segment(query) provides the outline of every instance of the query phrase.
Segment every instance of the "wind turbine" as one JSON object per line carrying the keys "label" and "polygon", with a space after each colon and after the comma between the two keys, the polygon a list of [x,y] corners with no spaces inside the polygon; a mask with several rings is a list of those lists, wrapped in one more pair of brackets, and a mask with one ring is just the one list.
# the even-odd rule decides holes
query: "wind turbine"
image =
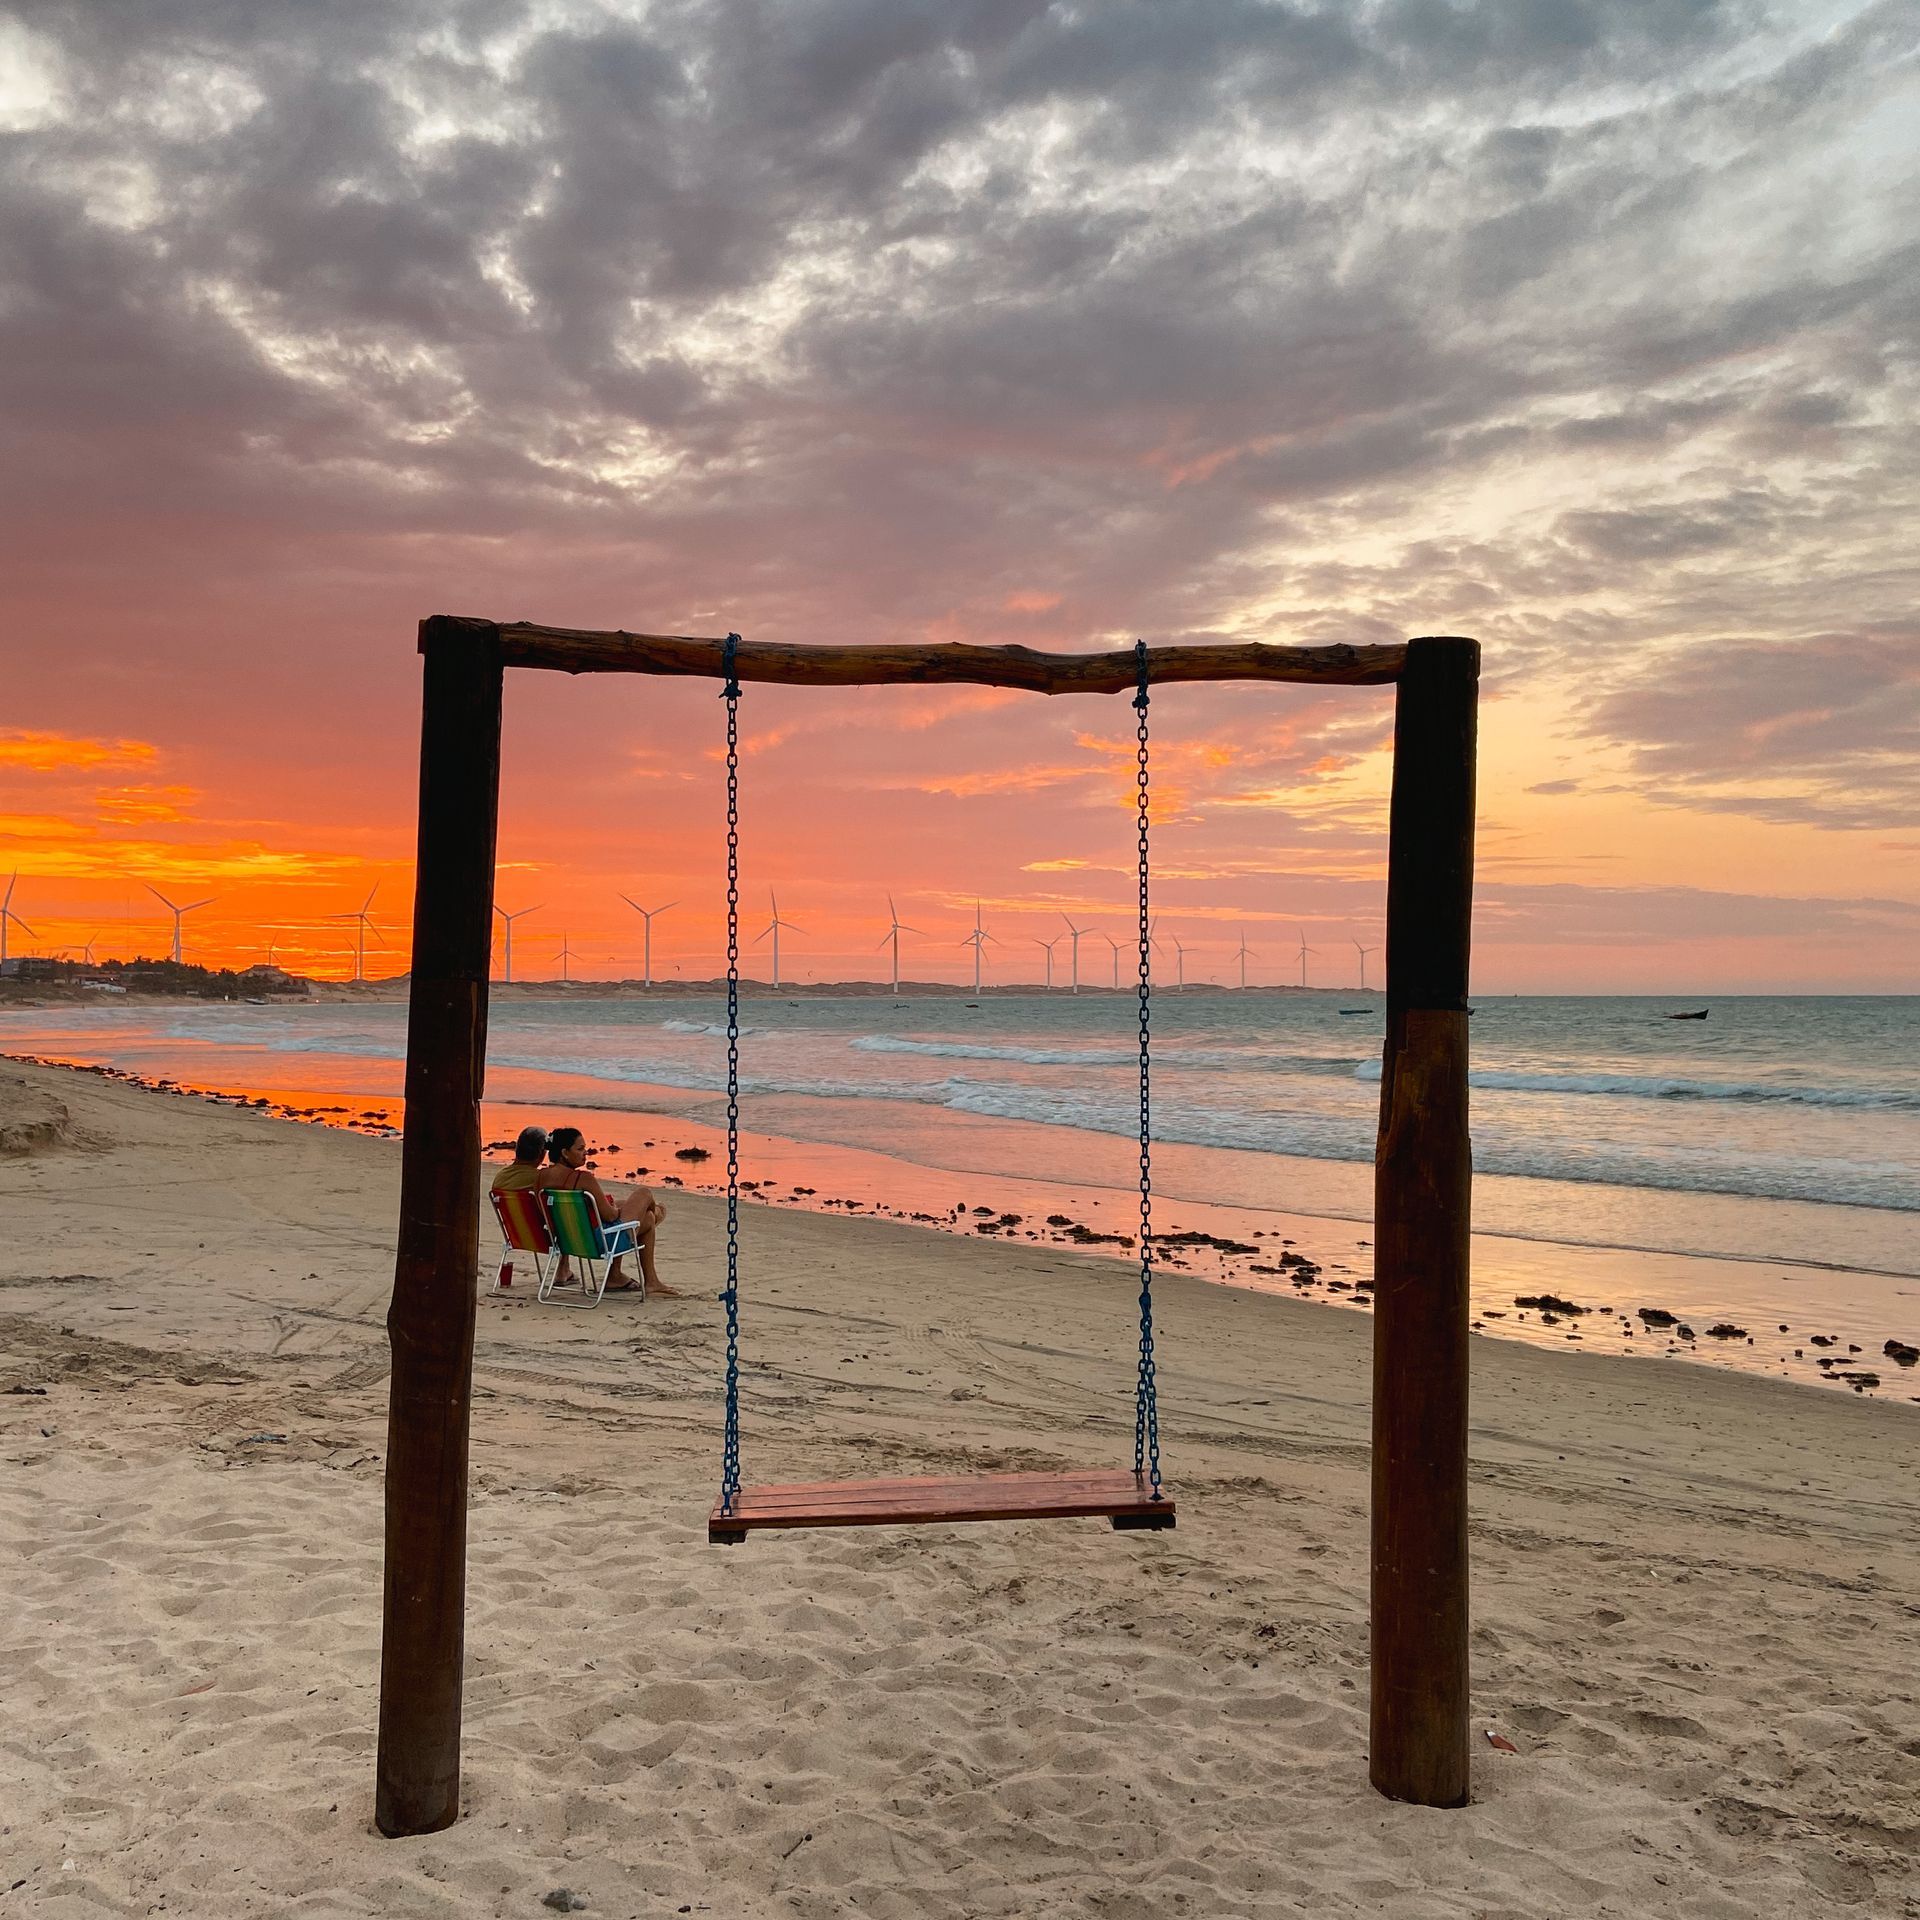
{"label": "wind turbine", "polygon": [[[361,909],[332,914],[326,917],[334,919],[349,919],[356,922],[356,952],[354,982],[359,983],[365,980],[364,958],[367,933],[371,930],[377,943],[384,947],[386,943],[371,925],[369,908],[377,890],[377,883],[371,888]],[[268,959],[271,965],[271,952]]]}
{"label": "wind turbine", "polygon": [[1106,939],[1112,950],[1112,965],[1113,969],[1112,984],[1116,991],[1119,987],[1119,978],[1118,957],[1120,950],[1120,944],[1115,937],[1110,934],[1103,933],[1099,937]]}
{"label": "wind turbine", "polygon": [[1150,927],[1150,942],[1161,946],[1172,945],[1176,953],[1176,986],[1184,991],[1184,966],[1185,946],[1178,936],[1170,934],[1163,939],[1157,934],[1158,916],[1154,917]]}
{"label": "wind turbine", "polygon": [[1353,944],[1359,957],[1359,990],[1363,992],[1367,991],[1365,976],[1365,960],[1368,954],[1377,951],[1377,948],[1367,947],[1355,940]]}
{"label": "wind turbine", "polygon": [[677,900],[653,909],[645,908],[628,896],[622,895],[623,900],[642,916],[644,924],[643,949],[643,963],[644,985],[650,988],[652,984],[651,973],[651,919],[678,904]]}
{"label": "wind turbine", "polygon": [[4,897],[0,902],[0,965],[6,961],[8,949],[8,936],[11,926],[17,925],[31,937],[35,931],[12,908],[11,904],[19,875],[17,869],[9,880]]}
{"label": "wind turbine", "polygon": [[150,883],[143,883],[166,906],[173,917],[173,926],[171,958],[175,965],[183,964],[182,919],[185,914],[210,904],[214,897],[207,897],[195,902],[177,905]]}
{"label": "wind turbine", "polygon": [[562,971],[561,978],[563,983],[570,984],[570,968],[571,952],[569,935],[563,931],[560,954]]}
{"label": "wind turbine", "polygon": [[878,945],[883,947],[892,943],[892,991],[896,996],[899,991],[899,955],[898,938],[901,932],[922,932],[898,921],[897,912],[892,897],[887,895],[891,923],[889,932]]}
{"label": "wind turbine", "polygon": [[1072,941],[1071,950],[1071,991],[1077,995],[1079,989],[1078,968],[1078,942],[1081,937],[1093,930],[1077,928],[1063,912],[1062,917]]}
{"label": "wind turbine", "polygon": [[1046,966],[1045,989],[1051,992],[1053,984],[1053,956],[1054,950],[1064,936],[1056,936],[1051,940],[1043,940],[1035,936],[1034,943],[1042,946],[1046,956]]}
{"label": "wind turbine", "polygon": [[958,944],[972,947],[974,959],[974,977],[973,990],[977,996],[981,991],[982,960],[984,945],[989,942],[999,944],[996,937],[987,932],[982,925],[980,903],[976,900],[976,920],[974,930]]}
{"label": "wind turbine", "polygon": [[1299,946],[1298,953],[1301,974],[1300,985],[1303,990],[1307,985],[1307,956],[1318,951],[1309,947],[1305,940],[1303,929],[1297,929],[1299,936]]}
{"label": "wind turbine", "polygon": [[768,927],[755,937],[754,944],[772,934],[772,986],[777,991],[780,985],[779,937],[782,930],[804,933],[805,930],[792,923],[783,921],[778,913],[777,898],[770,888],[772,916]]}
{"label": "wind turbine", "polygon": [[538,906],[523,908],[510,914],[496,904],[494,910],[505,924],[504,967],[504,983],[511,984],[513,979],[512,962],[513,928],[515,920],[542,909]]}
{"label": "wind turbine", "polygon": [[1246,970],[1246,963],[1249,958],[1258,956],[1255,951],[1248,948],[1244,940],[1244,927],[1241,931],[1239,947],[1234,957],[1238,959],[1240,967],[1240,982],[1241,990],[1246,990],[1247,985]]}

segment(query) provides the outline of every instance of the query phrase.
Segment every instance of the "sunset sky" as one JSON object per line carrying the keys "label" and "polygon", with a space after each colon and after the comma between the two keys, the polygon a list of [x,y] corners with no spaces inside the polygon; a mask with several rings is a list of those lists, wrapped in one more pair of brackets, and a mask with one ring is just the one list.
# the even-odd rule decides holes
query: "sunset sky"
{"label": "sunset sky", "polygon": [[[1920,989],[1920,11],[1908,0],[1403,0],[1321,8],[1240,0],[803,0],[715,5],[144,0],[140,6],[22,7],[0,28],[1,884],[18,868],[12,951],[164,952],[160,890],[214,903],[188,919],[189,958],[349,972],[352,910],[375,887],[373,973],[404,967],[418,739],[417,620],[432,612],[787,641],[960,639],[1076,648],[1206,638],[1330,641],[1468,632],[1486,648],[1475,984],[1480,992]],[[755,932],[778,889],[792,976],[882,976],[887,894],[912,926],[904,971],[958,980],[976,900],[995,935],[989,978],[1036,979],[1062,916],[1127,937],[1131,713],[1124,702],[975,691],[747,688],[744,883]],[[1194,978],[1228,978],[1243,928],[1258,981],[1346,982],[1381,936],[1389,690],[1170,688],[1156,700],[1157,905]],[[617,895],[680,903],[657,924],[655,971],[705,977],[720,964],[721,708],[711,683],[511,678],[498,897],[520,908],[516,972],[615,975],[638,972],[641,923]]]}

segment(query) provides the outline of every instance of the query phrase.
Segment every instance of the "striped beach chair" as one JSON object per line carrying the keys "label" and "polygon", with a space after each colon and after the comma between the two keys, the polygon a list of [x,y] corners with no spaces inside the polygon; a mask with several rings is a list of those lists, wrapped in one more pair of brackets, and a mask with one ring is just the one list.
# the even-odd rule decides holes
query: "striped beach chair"
{"label": "striped beach chair", "polygon": [[492,1190],[490,1196],[506,1254],[528,1253],[534,1256],[542,1299],[549,1289],[548,1258],[554,1251],[554,1241],[548,1216],[542,1202],[543,1197],[536,1189]]}
{"label": "striped beach chair", "polygon": [[[577,1267],[580,1286],[590,1305],[597,1305],[604,1294],[607,1276],[614,1258],[638,1256],[640,1231],[636,1223],[622,1222],[609,1227],[601,1223],[596,1202],[590,1193],[561,1189],[542,1191],[554,1246]],[[546,1301],[553,1291],[551,1279],[543,1279],[538,1299]],[[637,1290],[644,1300],[644,1273],[636,1272]]]}

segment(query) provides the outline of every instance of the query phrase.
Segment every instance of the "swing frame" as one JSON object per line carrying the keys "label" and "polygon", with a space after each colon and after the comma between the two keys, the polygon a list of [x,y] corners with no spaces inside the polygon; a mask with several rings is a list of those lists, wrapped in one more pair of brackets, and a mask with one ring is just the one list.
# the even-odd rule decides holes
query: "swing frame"
{"label": "swing frame", "polygon": [[[813,647],[568,629],[436,615],[420,623],[423,689],[417,862],[396,1279],[387,1323],[392,1355],[385,1500],[383,1628],[375,1819],[391,1838],[443,1829],[459,1817],[468,1466],[479,1227],[481,1127],[505,669],[724,677],[789,685],[980,684],[1055,694],[1133,692],[1136,651],[1066,654],[959,644]],[[1387,885],[1386,1026],[1375,1172],[1369,1775],[1384,1796],[1449,1808],[1469,1800],[1467,1462],[1471,1163],[1467,1121],[1468,1009],[1479,644],[1461,636],[1424,636],[1391,645],[1293,647],[1244,642],[1148,649],[1152,686],[1229,680],[1395,688]]]}

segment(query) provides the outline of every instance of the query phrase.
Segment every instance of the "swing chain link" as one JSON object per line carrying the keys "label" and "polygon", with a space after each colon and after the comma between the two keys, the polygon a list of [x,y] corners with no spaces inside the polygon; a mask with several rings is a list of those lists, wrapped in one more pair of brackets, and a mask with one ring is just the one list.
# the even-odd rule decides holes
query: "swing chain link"
{"label": "swing chain link", "polygon": [[726,1288],[719,1297],[726,1310],[725,1414],[721,1511],[730,1515],[740,1490],[739,1368],[739,1219],[739,796],[738,707],[740,691],[734,664],[740,635],[730,632],[725,642],[723,699],[726,703],[727,895],[727,1159]]}
{"label": "swing chain link", "polygon": [[1152,1226],[1150,1030],[1151,965],[1149,798],[1149,668],[1146,641],[1136,639],[1137,690],[1133,702],[1137,717],[1136,788],[1138,859],[1138,1012],[1139,1081],[1140,1326],[1137,1388],[1134,1474],[1147,1473],[1154,1500],[1162,1497],[1152,1296],[1153,1259]]}

